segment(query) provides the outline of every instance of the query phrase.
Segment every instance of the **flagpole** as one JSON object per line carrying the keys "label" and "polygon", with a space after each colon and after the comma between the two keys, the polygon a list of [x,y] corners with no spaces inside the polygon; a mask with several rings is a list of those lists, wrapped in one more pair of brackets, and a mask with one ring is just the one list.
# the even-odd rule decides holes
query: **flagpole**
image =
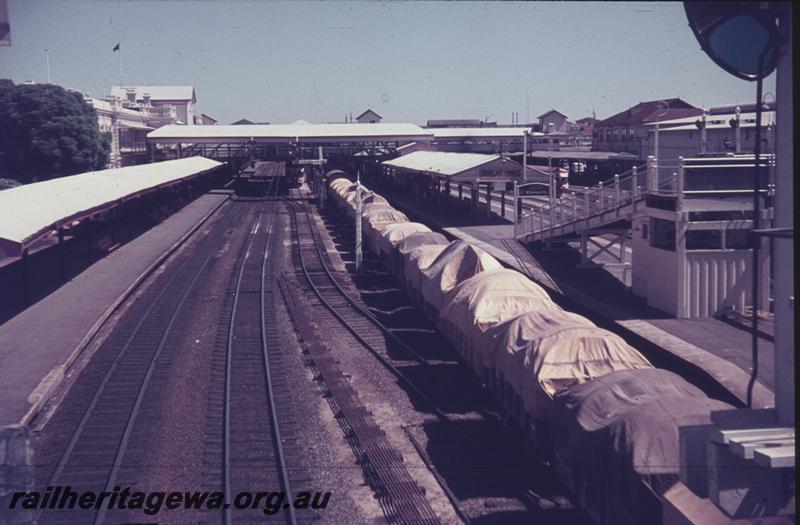
{"label": "flagpole", "polygon": [[121,87],[123,84],[123,66],[121,49],[118,50],[119,56],[119,83]]}
{"label": "flagpole", "polygon": [[45,48],[46,61],[46,65],[47,83],[51,85],[51,74],[50,67],[49,54],[49,50]]}

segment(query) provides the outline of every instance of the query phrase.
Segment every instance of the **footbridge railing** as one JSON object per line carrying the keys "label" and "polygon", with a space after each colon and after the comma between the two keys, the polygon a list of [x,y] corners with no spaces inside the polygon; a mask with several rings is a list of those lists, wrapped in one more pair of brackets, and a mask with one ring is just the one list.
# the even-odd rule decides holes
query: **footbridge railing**
{"label": "footbridge railing", "polygon": [[569,192],[550,202],[528,200],[523,207],[525,211],[515,226],[515,237],[531,236],[543,239],[550,237],[549,233],[554,233],[574,224],[603,216],[626,207],[637,201],[642,200],[647,192],[648,178],[652,181],[655,177],[647,177],[648,173],[656,169],[655,163],[638,166],[591,187],[571,187]]}

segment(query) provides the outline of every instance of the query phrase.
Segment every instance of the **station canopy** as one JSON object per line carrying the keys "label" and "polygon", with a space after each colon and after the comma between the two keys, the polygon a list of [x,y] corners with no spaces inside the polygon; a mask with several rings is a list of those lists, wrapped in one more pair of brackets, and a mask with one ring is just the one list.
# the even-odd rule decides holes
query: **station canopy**
{"label": "station canopy", "polygon": [[444,177],[454,182],[488,182],[511,181],[521,173],[522,165],[515,161],[496,154],[464,153],[433,151],[415,151],[402,156],[382,163],[385,166],[409,172],[413,172],[430,176]]}
{"label": "station canopy", "polygon": [[527,129],[529,133],[529,137],[537,137],[545,135],[540,132],[531,132],[529,128],[519,127],[472,127],[470,128],[437,128],[429,129],[433,134],[434,140],[459,140],[508,139],[516,138],[522,140]]}
{"label": "station canopy", "polygon": [[529,157],[536,158],[544,158],[577,160],[596,161],[639,161],[639,156],[624,152],[592,151],[565,150],[563,149],[551,151],[541,150],[535,150],[528,153]]}
{"label": "station canopy", "polygon": [[149,164],[89,172],[20,186],[0,191],[0,249],[9,254],[20,254],[30,244],[53,230],[114,206],[120,202],[159,188],[173,184],[212,171],[223,164],[200,156]]}
{"label": "station canopy", "polygon": [[286,143],[295,142],[318,143],[395,142],[430,141],[433,136],[431,132],[411,123],[343,123],[339,124],[299,124],[277,125],[230,125],[196,126],[168,125],[149,133],[147,137],[150,142],[164,144],[173,143],[219,143],[253,141],[259,143]]}

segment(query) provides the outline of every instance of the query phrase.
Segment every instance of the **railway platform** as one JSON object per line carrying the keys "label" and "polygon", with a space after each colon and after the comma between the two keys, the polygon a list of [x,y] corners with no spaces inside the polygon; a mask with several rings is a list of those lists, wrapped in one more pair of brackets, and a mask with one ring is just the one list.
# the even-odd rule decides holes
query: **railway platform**
{"label": "railway platform", "polygon": [[[606,286],[596,286],[597,270],[580,272],[574,277],[566,277],[553,270],[559,266],[555,259],[560,256],[579,255],[566,253],[558,255],[539,253],[534,255],[514,239],[513,225],[506,221],[496,221],[492,224],[472,225],[462,220],[454,223],[441,215],[440,210],[433,211],[424,208],[410,198],[401,195],[384,193],[393,205],[415,219],[456,238],[476,244],[506,265],[524,273],[544,287],[560,300],[569,304],[571,309],[582,310],[596,319],[605,322],[614,331],[651,345],[665,363],[684,369],[702,381],[712,383],[713,389],[723,394],[731,402],[745,406],[749,377],[751,339],[748,331],[716,318],[686,320],[672,318],[652,308],[647,307],[641,299],[626,291]],[[773,380],[774,376],[773,352],[774,345],[770,336],[760,338],[759,379],[754,387],[753,404],[756,409],[774,406]],[[562,268],[575,268],[574,264],[569,265],[562,264]],[[593,286],[581,286],[591,280]]]}
{"label": "railway platform", "polygon": [[4,462],[13,467],[11,460],[26,457],[26,428],[31,424],[47,402],[70,375],[70,369],[92,342],[93,337],[114,314],[125,298],[134,292],[138,285],[154,272],[168,256],[229,198],[227,193],[204,194],[164,221],[95,263],[55,291],[0,326],[0,346],[3,350],[0,360],[0,447],[14,452],[15,458],[6,457]]}

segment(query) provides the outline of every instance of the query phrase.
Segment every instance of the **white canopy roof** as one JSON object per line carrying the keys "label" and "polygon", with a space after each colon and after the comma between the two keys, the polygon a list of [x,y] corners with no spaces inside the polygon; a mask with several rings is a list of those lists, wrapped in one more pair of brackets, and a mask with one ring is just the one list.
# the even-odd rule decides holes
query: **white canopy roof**
{"label": "white canopy roof", "polygon": [[177,160],[90,172],[20,186],[0,191],[0,246],[12,253],[19,253],[25,245],[58,226],[83,217],[141,193],[213,170],[223,163],[201,157],[192,157]]}
{"label": "white canopy roof", "polygon": [[414,151],[398,158],[382,162],[385,165],[403,169],[449,176],[458,174],[481,166],[500,159],[500,155],[492,155],[473,153],[463,153],[428,151]]}
{"label": "white canopy roof", "polygon": [[516,138],[522,139],[527,128],[529,132],[529,136],[539,136],[544,134],[540,132],[531,132],[529,128],[519,127],[475,127],[471,128],[433,128],[429,129],[433,134],[434,140],[447,139],[476,139],[485,138],[490,139],[505,138],[509,139]]}
{"label": "white canopy roof", "polygon": [[151,142],[167,143],[179,141],[186,142],[220,142],[237,140],[244,141],[252,139],[258,142],[285,142],[296,141],[319,142],[348,142],[391,141],[429,141],[433,137],[430,132],[410,123],[348,123],[342,124],[246,125],[185,126],[169,125],[157,129],[146,136]]}

